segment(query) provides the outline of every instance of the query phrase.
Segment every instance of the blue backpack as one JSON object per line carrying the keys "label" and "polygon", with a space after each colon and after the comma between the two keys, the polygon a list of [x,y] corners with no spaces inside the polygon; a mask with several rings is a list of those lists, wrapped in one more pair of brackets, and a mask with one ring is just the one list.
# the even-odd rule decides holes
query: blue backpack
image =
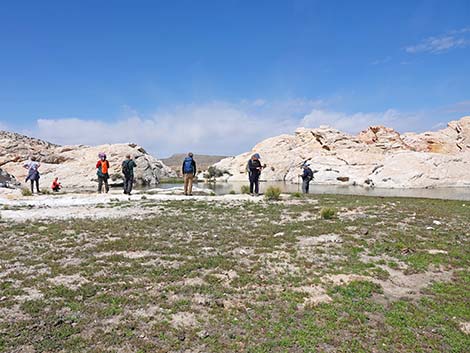
{"label": "blue backpack", "polygon": [[193,164],[193,160],[191,157],[187,157],[184,159],[183,168],[183,172],[186,174],[190,174],[194,172],[192,162]]}

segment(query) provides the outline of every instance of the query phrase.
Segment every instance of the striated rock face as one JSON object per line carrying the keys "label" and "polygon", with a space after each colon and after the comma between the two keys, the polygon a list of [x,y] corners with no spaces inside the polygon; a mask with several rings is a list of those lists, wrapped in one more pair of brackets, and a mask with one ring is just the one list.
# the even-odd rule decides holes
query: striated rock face
{"label": "striated rock face", "polygon": [[326,126],[314,129],[298,128],[294,135],[283,135],[265,140],[255,146],[251,151],[238,156],[225,159],[214,165],[219,169],[227,171],[232,175],[224,179],[231,181],[247,181],[245,170],[247,161],[254,152],[261,153],[262,163],[268,164],[260,179],[267,181],[277,181],[298,182],[298,174],[302,172],[300,167],[304,161],[309,161],[315,173],[315,183],[372,186],[391,188],[454,187],[470,186],[470,116],[449,123],[447,129],[419,134],[409,133],[401,135],[393,129],[381,126],[370,127],[356,136],[350,135]]}
{"label": "striated rock face", "polygon": [[102,151],[107,154],[110,165],[110,172],[111,182],[122,182],[121,164],[127,154],[134,155],[136,162],[135,176],[137,184],[152,185],[157,184],[161,178],[171,177],[176,174],[169,168],[149,154],[141,147],[134,144],[120,144],[104,145],[92,147],[88,146],[61,146],[15,133],[0,131],[0,166],[3,170],[16,177],[19,181],[24,182],[27,172],[22,166],[31,156],[35,156],[41,164],[41,187],[49,187],[55,177],[59,177],[60,181],[65,187],[84,188],[96,187],[96,171],[95,166],[98,159],[98,153]]}

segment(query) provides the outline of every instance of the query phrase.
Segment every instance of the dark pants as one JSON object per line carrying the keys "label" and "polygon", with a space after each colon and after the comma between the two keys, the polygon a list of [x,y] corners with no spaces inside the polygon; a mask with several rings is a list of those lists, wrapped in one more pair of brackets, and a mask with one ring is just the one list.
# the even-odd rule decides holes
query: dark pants
{"label": "dark pants", "polygon": [[55,187],[51,189],[55,192],[59,192],[60,191],[60,187],[58,186]]}
{"label": "dark pants", "polygon": [[102,187],[104,182],[106,194],[109,190],[108,177],[102,176],[98,176],[98,193],[101,193],[102,191]]}
{"label": "dark pants", "polygon": [[250,173],[249,177],[250,185],[250,194],[256,193],[254,194],[259,194],[259,180],[260,174]]}
{"label": "dark pants", "polygon": [[133,186],[134,178],[133,176],[125,176],[124,183],[124,193],[130,195],[132,191]]}
{"label": "dark pants", "polygon": [[37,193],[40,193],[39,186],[39,179],[35,179],[37,180],[30,180],[31,184],[31,193],[34,193],[34,183],[36,183],[36,187]]}
{"label": "dark pants", "polygon": [[302,183],[302,192],[306,194],[310,193],[309,192],[309,188],[310,180],[306,179],[304,179]]}

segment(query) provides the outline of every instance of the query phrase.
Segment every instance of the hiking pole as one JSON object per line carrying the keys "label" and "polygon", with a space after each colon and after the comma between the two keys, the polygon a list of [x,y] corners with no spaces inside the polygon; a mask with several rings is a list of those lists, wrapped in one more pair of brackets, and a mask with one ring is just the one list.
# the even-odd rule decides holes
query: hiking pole
{"label": "hiking pole", "polygon": [[300,176],[298,176],[298,184],[297,182],[298,188],[298,192],[300,192]]}

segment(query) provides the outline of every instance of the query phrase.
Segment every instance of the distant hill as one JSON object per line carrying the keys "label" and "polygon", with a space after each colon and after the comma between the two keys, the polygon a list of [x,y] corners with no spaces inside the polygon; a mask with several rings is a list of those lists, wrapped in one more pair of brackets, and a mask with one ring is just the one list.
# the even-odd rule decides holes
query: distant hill
{"label": "distant hill", "polygon": [[[228,156],[222,156],[204,155],[194,154],[194,159],[196,162],[198,171],[205,171],[212,165],[219,162]],[[186,153],[178,153],[174,154],[170,157],[162,159],[161,160],[165,165],[169,167],[180,175],[181,173],[182,162],[187,155]]]}

